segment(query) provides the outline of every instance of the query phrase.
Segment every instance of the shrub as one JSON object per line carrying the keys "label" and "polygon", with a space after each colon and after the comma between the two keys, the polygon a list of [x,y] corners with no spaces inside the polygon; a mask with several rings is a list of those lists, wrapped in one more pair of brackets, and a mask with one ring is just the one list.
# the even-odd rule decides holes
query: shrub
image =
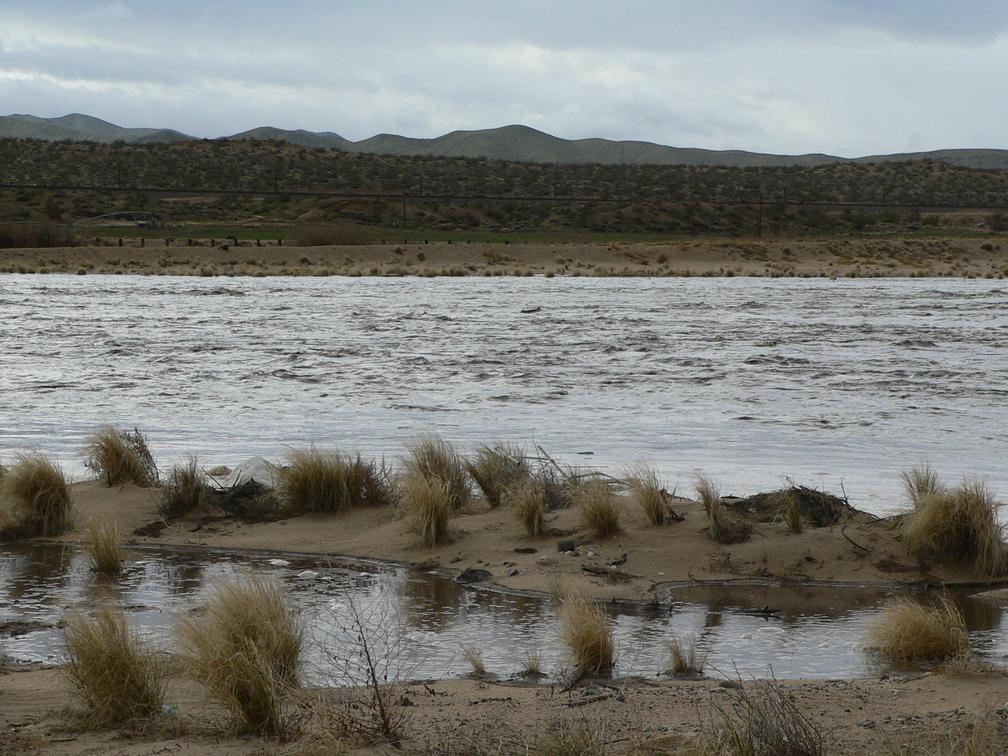
{"label": "shrub", "polygon": [[419,544],[427,548],[433,548],[448,540],[448,524],[452,509],[452,500],[448,484],[438,479],[430,480],[420,475],[411,475],[404,479],[402,486],[409,528],[417,535]]}
{"label": "shrub", "polygon": [[206,475],[198,465],[197,457],[190,456],[184,464],[173,466],[158,490],[158,507],[160,515],[167,520],[175,519],[194,509],[201,507],[206,502],[208,490],[206,483]]}
{"label": "shrub", "polygon": [[575,671],[578,676],[608,673],[612,669],[614,658],[614,645],[606,614],[598,603],[581,594],[572,594],[564,598],[560,611],[561,630],[563,639],[575,665]]}
{"label": "shrub", "polygon": [[143,487],[152,486],[158,479],[157,469],[144,436],[138,429],[117,431],[111,427],[106,427],[94,434],[89,438],[84,451],[85,457],[84,465],[105,480],[108,486],[130,483]]}
{"label": "shrub", "polygon": [[712,707],[719,720],[711,742],[707,744],[707,752],[737,756],[821,756],[825,752],[822,734],[817,725],[801,711],[781,687],[774,680],[754,680],[748,687],[741,684],[725,698],[712,699]]}
{"label": "shrub", "polygon": [[472,478],[483,493],[490,507],[498,507],[508,490],[528,480],[530,475],[529,468],[522,449],[505,445],[497,445],[491,448],[484,446],[479,448],[474,456],[466,461],[466,468]]}
{"label": "shrub", "polygon": [[608,484],[602,480],[591,480],[582,485],[576,495],[576,499],[584,526],[588,529],[598,538],[605,538],[615,534],[619,531],[619,513],[614,503],[612,493]]}
{"label": "shrub", "polygon": [[61,534],[69,527],[72,511],[69,484],[59,465],[53,460],[40,454],[34,453],[20,456],[16,464],[7,471],[0,483],[0,494],[11,501],[14,517],[20,530],[29,535],[53,536]]}
{"label": "shrub", "polygon": [[647,465],[642,465],[635,470],[631,471],[628,477],[630,487],[637,499],[649,523],[653,526],[661,526],[665,524],[668,514],[667,494],[663,483],[654,469]]}
{"label": "shrub", "polygon": [[73,612],[66,617],[64,635],[69,657],[65,671],[76,693],[88,709],[90,715],[99,725],[110,725],[141,718],[151,718],[161,713],[164,696],[162,674],[155,658],[136,633],[130,630],[122,610],[104,606],[98,609],[93,618]]}
{"label": "shrub", "polygon": [[545,493],[541,486],[531,482],[527,482],[522,485],[506,493],[506,501],[530,538],[541,538],[545,532],[545,516],[546,506]]}
{"label": "shrub", "polygon": [[683,675],[698,675],[702,673],[706,663],[707,653],[699,649],[697,636],[693,635],[683,637],[674,634],[670,640],[669,645],[670,656],[666,674]]}
{"label": "shrub", "polygon": [[882,659],[895,662],[919,659],[945,659],[966,653],[969,649],[969,641],[963,616],[950,597],[944,594],[933,606],[925,606],[905,597],[894,600],[886,606],[881,617],[869,628],[866,639],[866,647]]}
{"label": "shrub", "polygon": [[408,474],[422,477],[431,482],[439,481],[445,485],[453,510],[459,510],[469,502],[470,492],[466,471],[462,460],[454,449],[451,444],[437,436],[430,436],[413,443],[408,447],[410,455],[405,461],[404,466]]}
{"label": "shrub", "polygon": [[1005,548],[1002,540],[1003,530],[997,519],[998,504],[983,482],[964,482],[957,487],[924,496],[913,510],[905,516],[901,526],[902,537],[910,550],[921,556],[931,556],[945,561],[969,563],[978,574],[994,577],[1004,574],[1006,566]]}
{"label": "shrub", "polygon": [[901,473],[907,495],[914,508],[920,506],[923,500],[931,496],[944,493],[946,489],[937,472],[924,463]]}
{"label": "shrub", "polygon": [[297,617],[288,605],[282,587],[277,583],[250,577],[242,580],[228,580],[218,584],[202,615],[182,620],[177,629],[184,663],[192,675],[207,687],[218,700],[240,716],[248,730],[259,733],[281,733],[285,728],[282,707],[285,692],[299,684],[299,666],[303,641],[303,630]]}
{"label": "shrub", "polygon": [[107,523],[91,520],[88,526],[87,542],[90,559],[94,570],[106,574],[118,574],[121,570],[121,558],[118,527],[116,522]]}

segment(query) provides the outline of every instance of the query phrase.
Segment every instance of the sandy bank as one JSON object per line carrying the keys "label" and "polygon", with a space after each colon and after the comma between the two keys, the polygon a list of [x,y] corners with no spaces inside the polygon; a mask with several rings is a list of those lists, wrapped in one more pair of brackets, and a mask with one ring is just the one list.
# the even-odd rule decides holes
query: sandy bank
{"label": "sandy bank", "polygon": [[[95,480],[73,485],[78,530],[67,537],[80,538],[83,526],[89,519],[117,520],[125,540],[136,543],[349,556],[419,565],[454,575],[469,567],[488,571],[485,583],[517,591],[549,592],[558,582],[567,590],[582,590],[597,598],[653,601],[664,583],[713,581],[820,582],[857,585],[962,584],[982,582],[967,568],[925,563],[910,555],[900,540],[893,520],[879,520],[855,510],[835,525],[804,528],[801,533],[791,533],[783,522],[752,522],[753,534],[747,542],[725,545],[712,541],[706,531],[706,516],[700,503],[680,498],[672,506],[685,519],[660,527],[649,526],[642,511],[630,496],[618,497],[622,531],[607,539],[593,539],[583,527],[576,507],[550,513],[550,537],[529,540],[508,508],[492,508],[478,499],[451,520],[452,542],[433,549],[419,548],[407,525],[391,508],[362,508],[339,514],[307,514],[269,522],[250,522],[231,517],[211,507],[161,527],[153,491],[132,486],[109,488]],[[559,552],[559,541],[574,539],[578,545],[575,552]]]}
{"label": "sandy bank", "polygon": [[141,249],[133,239],[123,247],[92,247],[0,250],[0,273],[91,273],[171,275],[317,276],[340,275],[424,276],[479,275],[644,276],[798,276],[874,277],[939,276],[1001,278],[1008,272],[1008,243],[981,239],[937,239],[853,238],[843,239],[758,241],[706,239],[663,243],[559,244],[484,244],[450,243],[315,247],[261,246],[243,241],[240,246],[186,246],[186,241],[151,240]]}
{"label": "sandy bank", "polygon": [[[714,721],[710,702],[725,701],[734,693],[711,680],[629,679],[562,692],[558,686],[470,680],[439,681],[411,685],[405,690],[409,717],[400,747],[341,744],[325,727],[325,710],[336,703],[338,691],[301,690],[296,696],[308,714],[294,743],[232,734],[224,712],[209,704],[199,687],[175,676],[169,680],[168,699],[178,713],[138,730],[91,730],[74,723],[66,707],[68,687],[58,669],[5,670],[1,675],[0,748],[4,752],[62,754],[102,753],[133,754],[172,753],[192,754],[439,753],[536,753],[559,726],[598,733],[611,753],[703,753]],[[1002,673],[942,673],[911,677],[845,681],[790,681],[782,683],[794,702],[824,733],[826,753],[994,753],[1004,741],[1006,676]],[[970,740],[975,750],[964,750]]]}

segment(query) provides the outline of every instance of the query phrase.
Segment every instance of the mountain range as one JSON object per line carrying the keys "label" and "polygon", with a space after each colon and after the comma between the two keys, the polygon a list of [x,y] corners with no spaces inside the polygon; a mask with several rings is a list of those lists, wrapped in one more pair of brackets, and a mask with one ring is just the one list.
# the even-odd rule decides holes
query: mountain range
{"label": "mountain range", "polygon": [[[566,164],[692,165],[742,167],[813,166],[849,162],[869,163],[930,159],[964,167],[987,169],[1008,169],[1008,149],[950,149],[846,158],[824,154],[782,155],[741,151],[675,147],[640,141],[619,141],[597,138],[566,140],[520,124],[491,129],[456,131],[431,139],[412,138],[391,134],[381,134],[356,142],[348,140],[336,133],[261,127],[220,138],[227,140],[277,140],[308,148],[329,148],[352,152],[396,155],[461,157],[524,162]],[[135,144],[185,142],[198,139],[170,128],[125,128],[88,115],[74,114],[53,118],[15,114],[0,117],[0,138],[85,141],[108,143],[120,140]]]}

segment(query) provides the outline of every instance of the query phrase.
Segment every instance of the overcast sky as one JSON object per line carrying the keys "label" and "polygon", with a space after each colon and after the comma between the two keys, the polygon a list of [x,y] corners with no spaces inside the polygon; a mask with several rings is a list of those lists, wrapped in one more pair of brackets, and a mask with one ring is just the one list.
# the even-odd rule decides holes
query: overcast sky
{"label": "overcast sky", "polygon": [[640,139],[674,145],[790,153],[825,152],[847,156],[948,147],[1007,147],[1008,0],[749,0],[578,2],[571,0],[474,0],[275,2],[248,0],[79,2],[0,0],[0,115],[18,112],[46,116],[83,112],[127,126],[169,127],[208,138],[264,125],[334,131],[356,141],[382,131],[429,138],[448,131],[523,123],[566,138]]}

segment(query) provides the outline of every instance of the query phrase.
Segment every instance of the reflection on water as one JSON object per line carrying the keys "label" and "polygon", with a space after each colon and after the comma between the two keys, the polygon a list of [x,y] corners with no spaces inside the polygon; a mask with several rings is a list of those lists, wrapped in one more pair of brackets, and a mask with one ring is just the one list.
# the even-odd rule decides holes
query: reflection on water
{"label": "reflection on water", "polygon": [[312,442],[394,459],[414,435],[435,430],[468,449],[495,440],[539,442],[566,462],[589,462],[613,472],[646,458],[685,489],[699,467],[715,477],[725,493],[752,493],[779,485],[782,475],[839,492],[841,480],[853,504],[882,515],[903,503],[899,471],[927,457],[950,480],[965,474],[987,476],[995,489],[1008,494],[1003,459],[1008,433],[1008,282],[910,279],[619,279],[615,278],[325,279],[0,275],[0,461],[33,447],[55,454],[72,472],[83,474],[78,453],[84,437],[105,422],[147,430],[156,453],[167,462],[195,452],[206,465],[233,464],[252,455],[280,458],[290,446]]}
{"label": "reflection on water", "polygon": [[[461,643],[477,645],[489,670],[503,677],[515,672],[529,650],[538,649],[546,672],[559,673],[565,662],[555,614],[548,600],[472,589],[444,579],[400,568],[292,557],[287,564],[272,564],[266,556],[135,550],[129,552],[122,576],[114,579],[92,574],[82,554],[72,550],[35,545],[0,549],[0,623],[37,623],[34,630],[0,640],[0,652],[21,660],[58,661],[62,656],[61,633],[55,625],[67,609],[87,610],[100,601],[112,600],[126,607],[131,621],[162,649],[171,646],[170,628],[176,616],[198,607],[217,579],[250,569],[283,581],[308,626],[310,678],[320,682],[345,682],[320,645],[345,643],[349,599],[366,616],[379,641],[401,640],[400,668],[415,679],[462,675],[470,670],[458,651]],[[666,589],[660,605],[643,607],[609,606],[618,652],[618,674],[656,675],[666,657],[670,635],[696,635],[715,674],[767,675],[771,668],[777,677],[857,677],[879,672],[860,648],[861,639],[890,592],[867,588],[801,587],[796,588],[687,586]],[[1008,637],[1001,608],[958,595],[975,647],[990,660],[1002,662],[1008,653]]]}

